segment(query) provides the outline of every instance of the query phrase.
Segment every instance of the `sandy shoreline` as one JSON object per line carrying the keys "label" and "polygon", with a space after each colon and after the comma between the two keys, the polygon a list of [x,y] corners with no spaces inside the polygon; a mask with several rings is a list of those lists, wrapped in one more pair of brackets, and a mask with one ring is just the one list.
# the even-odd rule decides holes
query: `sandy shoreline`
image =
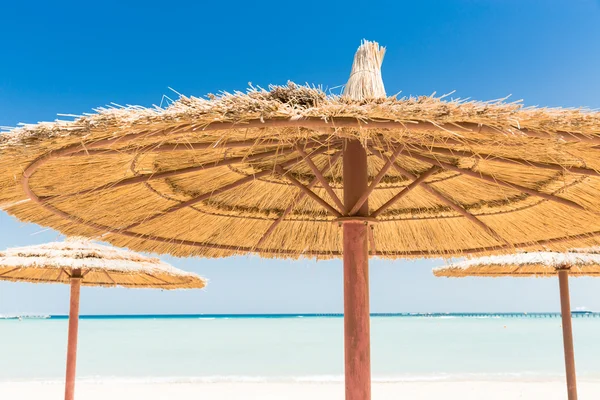
{"label": "sandy shoreline", "polygon": [[[286,399],[291,400],[343,400],[343,384],[339,383],[150,383],[94,383],[82,382],[77,385],[76,396],[78,400],[126,400],[135,399],[154,400],[173,399],[182,400],[202,398],[204,400],[274,400]],[[540,382],[498,381],[480,381],[466,382],[425,382],[373,383],[373,400],[389,400],[402,398],[427,400],[440,399],[481,400],[539,399],[550,400],[562,400],[566,398],[565,385],[563,381]],[[58,383],[21,382],[23,383],[0,383],[0,394],[3,399],[35,400],[42,399],[60,399],[63,394],[63,385]],[[579,385],[580,398],[585,399],[600,398],[600,381],[581,381]]]}

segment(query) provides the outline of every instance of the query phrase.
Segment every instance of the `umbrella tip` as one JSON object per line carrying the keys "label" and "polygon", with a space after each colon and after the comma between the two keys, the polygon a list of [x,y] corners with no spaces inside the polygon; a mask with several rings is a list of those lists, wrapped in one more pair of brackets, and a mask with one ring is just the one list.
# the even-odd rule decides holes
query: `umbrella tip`
{"label": "umbrella tip", "polygon": [[386,49],[376,42],[363,39],[355,55],[350,76],[344,90],[344,95],[355,100],[361,100],[386,97],[385,89],[381,73],[381,67]]}

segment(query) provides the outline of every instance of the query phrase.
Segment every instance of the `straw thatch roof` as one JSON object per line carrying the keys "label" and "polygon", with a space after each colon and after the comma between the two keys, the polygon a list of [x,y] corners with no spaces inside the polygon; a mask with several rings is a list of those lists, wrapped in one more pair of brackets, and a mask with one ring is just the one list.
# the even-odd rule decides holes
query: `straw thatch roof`
{"label": "straw thatch roof", "polygon": [[82,275],[81,284],[88,286],[120,286],[130,288],[190,289],[200,289],[206,285],[206,281],[197,275],[177,269],[155,258],[149,258],[133,252],[93,243],[84,239],[74,238],[63,242],[56,242],[40,245],[15,248],[0,252],[0,280],[37,283],[69,283],[74,271]]}
{"label": "straw thatch roof", "polygon": [[454,256],[464,254],[492,254],[521,248],[562,250],[600,244],[600,113],[587,110],[525,107],[518,103],[465,101],[431,97],[379,98],[356,100],[349,96],[331,96],[317,88],[291,84],[200,98],[183,96],[166,108],[129,106],[102,108],[73,120],[26,125],[0,136],[0,207],[22,220],[37,223],[70,234],[97,237],[121,247],[180,256],[196,255],[218,257],[255,252],[269,257],[340,256],[342,231],[335,221],[348,215],[352,205],[342,205],[342,161],[343,139],[358,138],[368,150],[369,181],[374,188],[368,199],[372,225],[371,251],[382,257]]}
{"label": "straw thatch roof", "polygon": [[520,253],[509,255],[490,256],[471,259],[462,262],[454,263],[433,270],[434,275],[438,277],[467,277],[471,276],[490,277],[501,277],[505,276],[522,277],[540,276],[545,277],[555,276],[559,269],[569,269],[569,275],[576,276],[600,276],[600,253],[592,248],[588,253],[584,249],[563,253],[551,252],[542,252]]}

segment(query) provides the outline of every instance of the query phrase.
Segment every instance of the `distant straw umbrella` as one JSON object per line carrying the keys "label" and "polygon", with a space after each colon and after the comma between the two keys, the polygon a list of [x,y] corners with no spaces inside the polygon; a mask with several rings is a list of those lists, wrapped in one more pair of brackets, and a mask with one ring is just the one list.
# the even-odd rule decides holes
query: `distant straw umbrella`
{"label": "distant straw umbrella", "polygon": [[61,283],[70,284],[70,302],[65,392],[65,400],[74,399],[80,291],[80,285],[109,287],[120,286],[128,288],[185,289],[200,289],[206,285],[206,281],[197,275],[177,269],[155,258],[146,257],[139,254],[89,242],[81,239],[70,239],[64,242],[57,242],[34,246],[15,248],[0,252],[0,280],[36,283]]}
{"label": "distant straw umbrella", "polygon": [[576,377],[569,291],[568,276],[600,276],[600,255],[597,251],[590,249],[584,249],[566,253],[544,252],[525,253],[509,255],[482,257],[452,264],[432,270],[436,277],[552,277],[558,275],[559,282],[564,349],[568,399],[577,400]]}
{"label": "distant straw umbrella", "polygon": [[446,100],[429,96],[398,98],[386,96],[381,70],[385,49],[373,42],[364,41],[356,53],[343,96],[329,95],[318,88],[292,84],[199,98],[182,96],[165,109],[134,106],[102,108],[73,120],[26,125],[0,136],[0,206],[13,216],[73,234],[102,239],[118,246],[179,256],[223,257],[252,253],[276,258],[343,258],[346,400],[370,400],[371,394],[369,296],[369,256],[388,258],[441,257],[508,252],[518,248],[561,250],[600,244],[600,113],[585,110],[524,107],[517,103]]}

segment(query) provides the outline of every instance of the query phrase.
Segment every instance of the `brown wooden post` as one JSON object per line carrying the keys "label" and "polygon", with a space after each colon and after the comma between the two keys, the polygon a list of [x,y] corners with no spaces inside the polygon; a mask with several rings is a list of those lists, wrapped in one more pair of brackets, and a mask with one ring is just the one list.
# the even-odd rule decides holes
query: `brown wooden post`
{"label": "brown wooden post", "polygon": [[568,396],[568,400],[577,400],[576,378],[574,352],[572,326],[570,299],[568,278],[569,270],[565,268],[558,270],[561,306],[561,311],[563,335],[564,351],[566,372],[566,376]]}
{"label": "brown wooden post", "polygon": [[[370,341],[370,325],[368,255],[368,226],[362,222],[345,222],[343,226],[344,299],[345,366],[345,388],[346,400],[371,400]],[[360,142],[356,140],[348,140],[345,144],[343,156],[343,172],[344,204],[348,212],[368,188],[367,154]],[[366,200],[355,216],[368,216],[368,202]]]}
{"label": "brown wooden post", "polygon": [[66,373],[65,396],[65,400],[74,400],[75,381],[76,373],[77,344],[78,334],[79,304],[80,300],[81,270],[76,269],[72,271],[70,282],[70,305],[68,327],[68,341],[67,354]]}

